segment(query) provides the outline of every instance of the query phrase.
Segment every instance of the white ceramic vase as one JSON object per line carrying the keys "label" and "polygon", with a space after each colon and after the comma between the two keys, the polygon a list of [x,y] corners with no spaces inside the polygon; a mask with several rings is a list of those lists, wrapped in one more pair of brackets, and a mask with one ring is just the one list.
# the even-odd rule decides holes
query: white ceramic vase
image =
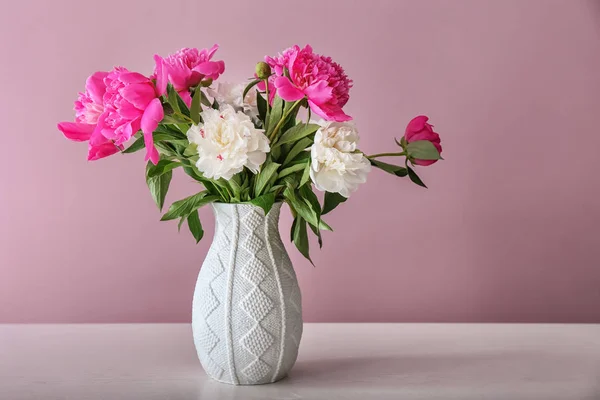
{"label": "white ceramic vase", "polygon": [[275,204],[265,218],[263,209],[251,205],[214,203],[212,207],[215,214],[216,224],[214,239],[198,277],[193,300],[192,326],[195,345],[202,365],[208,375],[221,382],[238,385],[262,384],[274,382],[286,376],[296,361],[302,330],[301,296],[295,273],[280,236],[278,226],[281,203]]}

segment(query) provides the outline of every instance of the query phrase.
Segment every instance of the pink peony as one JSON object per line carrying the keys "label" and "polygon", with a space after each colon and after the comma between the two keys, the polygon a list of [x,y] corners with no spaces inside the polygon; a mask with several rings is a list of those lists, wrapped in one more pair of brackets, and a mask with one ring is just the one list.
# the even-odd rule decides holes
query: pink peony
{"label": "pink peony", "polygon": [[143,133],[146,147],[146,155],[145,160],[151,160],[155,165],[158,161],[159,155],[154,145],[152,134],[164,116],[163,109],[156,88],[150,79],[138,73],[129,71],[122,67],[115,67],[104,79],[106,90],[103,96],[104,112],[99,116],[97,128],[93,133],[90,139],[91,146],[100,146],[107,138],[119,147],[131,139],[132,135],[141,129]]}
{"label": "pink peony", "polygon": [[191,103],[191,98],[188,89],[197,86],[202,80],[207,79],[215,80],[224,72],[225,66],[223,61],[210,61],[212,57],[219,47],[215,44],[211,49],[184,48],[165,58],[158,55],[154,56],[156,64],[154,73],[159,93],[161,95],[165,93],[168,81],[170,82],[183,99],[189,106]]}
{"label": "pink peony", "polygon": [[[436,148],[440,154],[442,153],[441,140],[439,134],[433,131],[433,126],[426,122],[430,119],[426,116],[421,115],[414,118],[409,122],[406,128],[405,137],[407,143],[426,140],[431,142]],[[415,159],[413,164],[424,166],[428,166],[436,162],[438,160],[425,160]]]}
{"label": "pink peony", "polygon": [[[330,58],[313,53],[310,44],[301,50],[297,45],[287,49],[277,57],[266,57],[265,61],[273,68],[276,76],[273,80],[278,96],[287,101],[296,101],[306,97],[311,110],[326,120],[341,121],[347,121],[353,119],[343,112],[342,108],[347,102],[349,98],[349,91],[352,86],[352,82],[345,73],[342,67]],[[285,75],[284,68],[287,68],[290,78]]]}
{"label": "pink peony", "polygon": [[[85,92],[79,93],[78,99],[75,103],[75,107],[76,115],[75,122],[62,122],[58,124],[58,128],[64,135],[67,138],[74,141],[89,141],[96,127],[98,120],[104,111],[103,99],[106,89],[104,78],[109,74],[106,72],[96,72],[86,80]],[[100,137],[93,145],[89,143],[88,160],[96,160],[116,153],[120,150],[112,142],[105,138],[103,141]]]}

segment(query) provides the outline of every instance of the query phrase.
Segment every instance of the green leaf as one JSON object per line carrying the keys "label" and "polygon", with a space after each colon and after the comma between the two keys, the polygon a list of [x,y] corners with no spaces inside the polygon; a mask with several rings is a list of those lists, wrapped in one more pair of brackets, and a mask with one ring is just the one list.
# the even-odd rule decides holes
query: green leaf
{"label": "green leaf", "polygon": [[190,231],[195,239],[197,244],[202,238],[204,233],[199,217],[198,210],[194,210],[187,218],[188,226]]}
{"label": "green leaf", "polygon": [[202,94],[202,90],[198,87],[197,87],[193,96],[190,109],[190,118],[193,120],[195,124],[199,124],[200,120],[200,105]]}
{"label": "green leaf", "polygon": [[181,113],[186,116],[191,118],[191,116],[189,108],[188,108],[186,103],[183,100],[177,92],[177,100]]}
{"label": "green leaf", "polygon": [[240,174],[236,174],[228,181],[227,181],[232,190],[234,195],[232,200],[241,201],[241,193],[242,189],[241,178]]}
{"label": "green leaf", "polygon": [[428,160],[440,160],[440,154],[435,146],[430,141],[424,140],[419,141],[411,142],[406,146],[406,150],[409,156],[415,159]]}
{"label": "green leaf", "polygon": [[167,98],[168,102],[174,110],[180,112],[179,103],[177,99],[178,95],[177,93],[171,84],[167,84]]}
{"label": "green leaf", "polygon": [[309,245],[307,231],[306,222],[301,216],[297,216],[292,227],[292,240],[295,245],[301,254],[307,259],[308,259],[314,267],[314,264],[310,258],[309,249]]}
{"label": "green leaf", "polygon": [[265,99],[263,97],[257,89],[257,106],[259,114],[259,117],[261,121],[265,121],[266,114],[267,108],[267,103]]}
{"label": "green leaf", "polygon": [[275,201],[276,196],[275,193],[268,193],[263,195],[249,201],[250,204],[260,207],[264,210],[264,215],[266,216],[269,212],[273,205]]}
{"label": "green leaf", "polygon": [[292,165],[289,167],[285,168],[279,172],[278,177],[278,179],[280,179],[295,172],[304,170],[307,162],[306,160],[302,162]]}
{"label": "green leaf", "polygon": [[187,117],[190,117],[190,111],[189,109],[177,91],[169,84],[167,87],[167,95],[168,101],[171,106],[175,111],[179,112]]}
{"label": "green leaf", "polygon": [[321,218],[321,206],[316,195],[314,193],[309,185],[305,185],[300,187],[299,194],[310,207],[317,217],[317,225],[315,226],[311,224],[310,227],[313,232],[317,237],[320,248],[322,248],[322,239],[319,228],[316,226],[320,226]]}
{"label": "green leaf", "polygon": [[309,159],[303,172],[303,174],[301,178],[299,186],[302,187],[307,183],[310,181],[310,172],[311,164],[310,159]]}
{"label": "green leaf", "polygon": [[262,167],[261,171],[259,173],[256,178],[255,185],[255,195],[260,196],[263,192],[267,185],[271,180],[272,177],[275,176],[277,170],[280,166],[280,164],[271,161],[271,162],[267,161]]}
{"label": "green leaf", "polygon": [[183,140],[187,140],[187,136],[179,130],[172,127],[173,126],[160,124],[155,130],[154,133],[154,138],[156,138],[156,135],[160,133],[160,134],[164,134],[170,137]]}
{"label": "green leaf", "polygon": [[[303,152],[313,144],[313,140],[309,138],[303,138],[294,144],[293,146],[287,154],[285,159],[283,162],[284,166],[288,164],[294,160],[297,156]],[[307,150],[306,153],[310,153]]]}
{"label": "green leaf", "polygon": [[334,209],[340,204],[346,201],[347,198],[338,193],[325,192],[323,209],[322,212],[322,216],[330,212]]}
{"label": "green leaf", "polygon": [[372,159],[369,159],[370,163],[374,166],[384,171],[397,176],[402,177],[406,176],[408,172],[406,168],[404,167],[399,166],[386,163]]}
{"label": "green leaf", "polygon": [[314,133],[318,130],[320,126],[316,124],[310,124],[300,123],[285,131],[279,139],[273,146],[280,146],[284,144],[294,142],[301,139]]}
{"label": "green leaf", "polygon": [[250,89],[262,81],[261,79],[256,79],[252,81],[244,88],[242,99],[246,99],[245,98]]}
{"label": "green leaf", "polygon": [[290,205],[297,213],[300,216],[310,224],[321,229],[332,231],[331,227],[329,226],[317,216],[317,214],[310,205],[302,199],[298,197],[295,190],[288,186],[284,192],[284,196],[287,200]]}
{"label": "green leaf", "polygon": [[219,196],[210,195],[205,191],[204,191],[188,197],[184,199],[174,202],[169,209],[167,213],[162,216],[161,221],[165,221],[175,219],[189,214],[193,211],[206,204],[219,200]]}
{"label": "green leaf", "polygon": [[[153,177],[146,177],[146,181],[152,197],[155,202],[160,210],[162,211],[165,199],[172,177],[172,171],[169,171],[159,176]],[[148,162],[146,172],[154,165],[151,162]]]}
{"label": "green leaf", "polygon": [[413,182],[416,184],[425,188],[428,188],[418,176],[413,169],[407,166],[408,171],[408,175],[412,182]]}
{"label": "green leaf", "polygon": [[268,123],[268,129],[265,136],[269,137],[271,132],[272,132],[278,123],[282,116],[283,112],[284,101],[278,96],[275,96],[273,102],[269,116]]}
{"label": "green leaf", "polygon": [[186,220],[187,220],[187,216],[182,216],[184,217],[181,217],[179,222],[178,225],[178,232],[180,232],[181,228],[181,227]]}
{"label": "green leaf", "polygon": [[269,192],[276,192],[283,188],[287,187],[286,186],[282,184],[272,186],[269,190]]}
{"label": "green leaf", "polygon": [[188,144],[185,149],[184,148],[183,155],[186,157],[191,157],[196,156],[198,155],[197,144],[195,143],[188,143]]}
{"label": "green leaf", "polygon": [[156,177],[171,171],[175,168],[181,165],[180,163],[169,160],[161,159],[157,165],[152,165],[147,171],[147,176],[150,178]]}
{"label": "green leaf", "polygon": [[[140,136],[126,149],[122,152],[127,154],[134,153],[144,148],[145,148],[145,141],[143,136]],[[174,137],[170,135],[156,131],[153,134],[153,138],[154,142],[174,139]]]}
{"label": "green leaf", "polygon": [[128,154],[130,153],[134,153],[144,148],[145,148],[145,142],[143,136],[141,136],[132,143],[129,147],[122,151],[122,153]]}
{"label": "green leaf", "polygon": [[173,157],[177,156],[177,153],[175,149],[167,143],[165,142],[155,142],[154,144],[161,154],[165,154],[164,155],[169,157]]}

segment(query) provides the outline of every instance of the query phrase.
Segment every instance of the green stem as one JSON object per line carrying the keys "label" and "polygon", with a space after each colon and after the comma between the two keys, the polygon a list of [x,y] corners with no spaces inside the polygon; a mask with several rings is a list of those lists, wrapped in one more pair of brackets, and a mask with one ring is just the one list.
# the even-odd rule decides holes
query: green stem
{"label": "green stem", "polygon": [[264,79],[265,86],[266,102],[266,113],[265,120],[268,120],[268,117],[270,113],[270,108],[269,97],[268,78]]}
{"label": "green stem", "polygon": [[294,109],[298,107],[303,100],[304,99],[300,99],[295,102],[283,115],[269,137],[270,142],[272,143],[276,136],[279,130],[282,126],[286,120],[289,115],[294,111]]}
{"label": "green stem", "polygon": [[190,118],[179,112],[174,110],[173,113],[173,115],[178,115],[176,116],[180,117],[185,120],[185,121],[190,123],[195,124],[195,122]]}
{"label": "green stem", "polygon": [[402,152],[398,153],[381,153],[368,156],[366,157],[369,158],[383,157],[396,156],[406,156],[406,154],[405,152]]}

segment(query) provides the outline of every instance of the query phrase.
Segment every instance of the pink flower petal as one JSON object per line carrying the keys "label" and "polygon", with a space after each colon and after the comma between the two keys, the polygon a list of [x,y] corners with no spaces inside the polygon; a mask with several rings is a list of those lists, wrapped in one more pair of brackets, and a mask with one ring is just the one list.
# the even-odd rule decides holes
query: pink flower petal
{"label": "pink flower petal", "polygon": [[219,46],[218,44],[214,44],[211,48],[211,49],[208,50],[207,54],[207,58],[210,60],[216,51],[218,50]]}
{"label": "pink flower petal", "polygon": [[429,141],[435,144],[439,144],[441,141],[439,134],[438,134],[434,132],[429,132],[425,130],[421,131],[408,136],[410,136],[410,138],[407,137],[407,142],[409,143],[417,141]]}
{"label": "pink flower petal", "polygon": [[95,145],[89,144],[88,153],[88,161],[96,160],[107,157],[120,151],[112,142],[108,141],[99,145]]}
{"label": "pink flower petal", "polygon": [[98,120],[98,123],[93,131],[89,140],[91,145],[94,146],[104,143],[108,140],[103,134],[103,130],[106,129],[105,122],[108,112],[104,112],[106,113],[101,114]]}
{"label": "pink flower petal", "polygon": [[309,99],[308,103],[312,111],[326,120],[340,122],[352,120],[353,119],[349,115],[345,114],[341,107],[333,105],[326,103],[318,105],[313,102]]}
{"label": "pink flower petal", "polygon": [[155,90],[152,85],[144,83],[136,83],[125,86],[119,90],[119,94],[126,100],[131,103],[135,107],[141,110],[144,110],[152,100],[156,98]]}
{"label": "pink flower petal", "polygon": [[322,80],[313,84],[305,89],[304,92],[312,102],[319,104],[323,104],[331,100],[333,96],[332,95],[333,90],[328,84],[326,80]]}
{"label": "pink flower petal", "polygon": [[412,119],[408,124],[406,128],[406,133],[411,132],[416,132],[420,131],[424,129],[425,125],[429,118],[427,116],[421,115]]}
{"label": "pink flower petal", "polygon": [[224,72],[224,61],[219,61],[213,62],[212,60],[207,62],[201,63],[194,67],[193,70],[200,73],[205,76],[215,79]]}
{"label": "pink flower petal", "polygon": [[62,122],[57,125],[58,128],[63,134],[67,139],[80,142],[89,140],[96,126],[88,124],[83,123],[67,122]]}
{"label": "pink flower petal", "polygon": [[425,160],[415,159],[414,162],[414,164],[421,166],[428,166],[433,164],[439,160]]}
{"label": "pink flower petal", "polygon": [[168,81],[168,74],[167,70],[164,65],[164,61],[162,57],[156,54],[154,56],[155,64],[156,83],[157,95],[160,96],[165,95]]}
{"label": "pink flower petal", "polygon": [[305,96],[303,92],[299,89],[293,85],[287,77],[279,77],[275,79],[275,86],[277,89],[277,93],[283,100],[288,101],[296,101],[301,99]]}
{"label": "pink flower petal", "polygon": [[102,104],[102,99],[104,94],[106,90],[106,84],[104,83],[104,79],[108,74],[108,72],[96,72],[89,77],[86,81],[86,90],[89,94],[94,103]]}
{"label": "pink flower petal", "polygon": [[147,77],[139,73],[135,72],[126,72],[121,74],[120,74],[119,78],[122,82],[127,84],[142,83],[146,83],[150,80]]}
{"label": "pink flower petal", "polygon": [[178,93],[179,95],[188,107],[191,107],[192,98],[188,90],[187,89]]}
{"label": "pink flower petal", "polygon": [[146,147],[146,152],[145,161],[149,160],[156,165],[159,159],[159,155],[153,143],[153,131],[157,128],[158,124],[164,117],[164,111],[159,99],[156,98],[150,102],[143,115],[141,121],[141,128],[144,135],[144,139]]}

